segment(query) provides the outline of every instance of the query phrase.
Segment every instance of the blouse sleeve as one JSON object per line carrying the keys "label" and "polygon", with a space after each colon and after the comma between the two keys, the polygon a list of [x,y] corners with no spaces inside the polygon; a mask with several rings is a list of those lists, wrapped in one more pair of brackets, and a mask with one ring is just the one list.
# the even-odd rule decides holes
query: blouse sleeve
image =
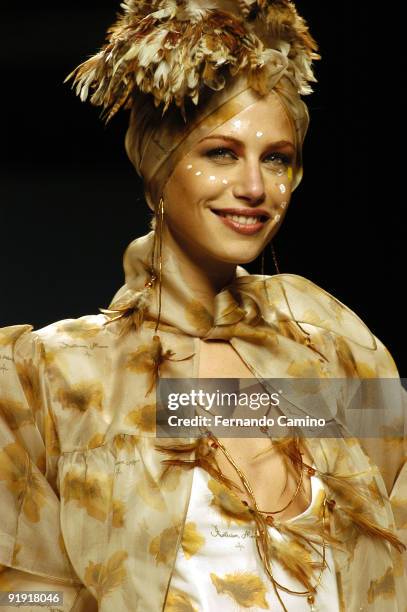
{"label": "blouse sleeve", "polygon": [[[0,328],[0,543],[0,591],[6,592],[21,591],[57,591],[63,595],[63,603],[51,603],[45,608],[62,610],[66,612],[90,612],[97,609],[96,601],[76,575],[66,552],[60,526],[60,502],[56,476],[59,453],[58,436],[47,399],[46,370],[46,355],[40,338],[29,324]],[[16,609],[9,606],[1,606],[1,610]]]}
{"label": "blouse sleeve", "polygon": [[397,367],[391,353],[379,339],[375,337],[377,345],[376,366],[376,378],[381,379],[385,390],[384,397],[384,425],[380,427],[384,434],[383,438],[378,436],[361,440],[362,445],[372,461],[379,469],[384,480],[392,507],[396,529],[401,540],[407,545],[407,395],[407,391],[402,386]]}

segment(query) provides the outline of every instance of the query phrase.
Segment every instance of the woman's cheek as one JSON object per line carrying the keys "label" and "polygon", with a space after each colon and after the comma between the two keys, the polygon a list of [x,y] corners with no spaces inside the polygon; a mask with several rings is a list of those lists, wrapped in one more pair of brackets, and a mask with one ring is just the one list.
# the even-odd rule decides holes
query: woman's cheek
{"label": "woman's cheek", "polygon": [[187,172],[192,176],[194,176],[200,179],[200,186],[202,186],[227,185],[229,182],[227,178],[223,176],[221,172],[214,172],[213,169],[209,171],[200,164],[194,164],[190,163],[186,165]]}

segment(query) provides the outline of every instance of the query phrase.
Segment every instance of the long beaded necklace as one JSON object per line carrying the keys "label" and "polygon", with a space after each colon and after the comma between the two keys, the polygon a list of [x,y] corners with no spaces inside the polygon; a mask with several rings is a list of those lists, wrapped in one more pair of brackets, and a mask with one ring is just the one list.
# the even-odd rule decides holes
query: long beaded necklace
{"label": "long beaded necklace", "polygon": [[303,591],[295,591],[279,583],[274,577],[268,553],[270,546],[270,535],[268,531],[268,526],[274,526],[274,519],[272,515],[281,513],[289,507],[297,496],[302,486],[304,475],[304,469],[311,476],[315,474],[315,470],[311,466],[307,466],[301,461],[299,473],[299,478],[293,496],[286,505],[278,510],[272,511],[261,510],[258,505],[254,495],[253,490],[245,474],[237,464],[225,447],[215,435],[210,430],[204,430],[209,444],[213,449],[219,448],[237,473],[241,482],[251,501],[251,507],[246,501],[242,500],[242,503],[247,506],[256,524],[256,530],[255,535],[257,551],[269,578],[273,586],[274,591],[281,605],[284,612],[288,612],[279,592],[280,590],[293,595],[307,597],[307,601],[310,606],[310,612],[316,612],[315,601],[315,596],[322,579],[323,572],[326,567],[326,541],[324,537],[326,522],[326,513],[327,499],[325,495],[323,502],[322,523],[322,560],[319,574],[314,585],[310,585],[308,589]]}

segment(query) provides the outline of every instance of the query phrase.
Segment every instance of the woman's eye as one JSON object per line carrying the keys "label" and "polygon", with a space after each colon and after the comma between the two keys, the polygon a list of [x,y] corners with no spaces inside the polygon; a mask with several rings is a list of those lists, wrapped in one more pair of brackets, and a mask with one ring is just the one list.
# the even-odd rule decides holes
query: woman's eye
{"label": "woman's eye", "polygon": [[292,162],[291,158],[284,154],[276,152],[273,152],[265,158],[263,159],[268,160],[269,160],[275,165],[279,167],[286,166],[288,166],[292,164]]}
{"label": "woman's eye", "polygon": [[217,147],[219,148],[212,149],[207,152],[206,155],[212,159],[236,159],[236,155],[229,149],[222,147]]}

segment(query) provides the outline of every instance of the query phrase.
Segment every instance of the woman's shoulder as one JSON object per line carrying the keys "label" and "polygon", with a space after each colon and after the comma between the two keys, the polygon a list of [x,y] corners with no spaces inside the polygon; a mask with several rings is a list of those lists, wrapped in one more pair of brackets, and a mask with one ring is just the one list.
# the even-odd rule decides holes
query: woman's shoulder
{"label": "woman's shoulder", "polygon": [[79,317],[59,320],[37,329],[32,324],[22,324],[0,327],[0,358],[5,361],[13,356],[35,361],[38,356],[54,349],[65,347],[81,347],[97,346],[107,335],[110,331],[105,324],[107,319],[106,315],[100,314],[92,314]]}
{"label": "woman's shoulder", "polygon": [[[373,357],[377,367],[376,371],[379,376],[398,376],[397,366],[389,350],[373,331],[364,316],[359,314],[331,293],[308,278],[296,274],[285,273],[266,277],[268,303],[277,308],[278,316],[284,319],[288,318],[299,323],[313,336],[326,332],[332,334],[342,347],[344,341],[349,346],[356,357],[369,354]],[[248,283],[250,276],[242,277],[241,283]],[[261,286],[264,276],[251,277],[256,278]]]}

